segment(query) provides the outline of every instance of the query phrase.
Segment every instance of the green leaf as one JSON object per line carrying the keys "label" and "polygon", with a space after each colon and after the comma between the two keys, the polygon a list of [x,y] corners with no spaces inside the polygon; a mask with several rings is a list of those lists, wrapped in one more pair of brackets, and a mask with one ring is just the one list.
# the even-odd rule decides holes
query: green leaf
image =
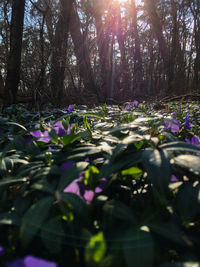
{"label": "green leaf", "polygon": [[141,177],[141,176],[143,173],[144,172],[140,169],[136,167],[133,167],[126,169],[121,172],[121,173],[123,176],[127,175],[131,175],[132,177],[136,179],[140,177]]}
{"label": "green leaf", "polygon": [[24,149],[26,145],[25,139],[21,136],[19,135],[17,135],[13,137],[13,141],[14,145],[17,150],[24,150]]}
{"label": "green leaf", "polygon": [[78,215],[82,217],[86,216],[87,212],[87,206],[86,204],[80,197],[75,194],[71,193],[61,193],[60,196],[63,201],[69,204],[73,207],[74,212],[78,214]]}
{"label": "green leaf", "polygon": [[58,142],[58,136],[55,130],[54,131],[53,127],[49,133],[49,135],[51,139],[51,141],[57,144]]}
{"label": "green leaf", "polygon": [[188,143],[180,141],[176,141],[178,142],[172,142],[165,144],[159,146],[159,148],[164,150],[171,151],[175,151],[175,152],[177,151],[198,152],[200,151],[200,147],[198,147]]}
{"label": "green leaf", "polygon": [[103,236],[103,232],[100,232],[93,236],[92,236],[87,246],[86,245],[85,254],[85,259],[88,265],[89,266],[95,263],[96,264],[100,263],[102,260],[106,252],[106,243]]}
{"label": "green leaf", "polygon": [[182,219],[188,222],[190,222],[197,214],[199,210],[200,204],[200,190],[199,186],[194,187],[192,183],[188,182],[183,184],[179,187],[177,194],[176,192],[176,196],[175,201],[176,208],[178,212]]}
{"label": "green leaf", "polygon": [[95,177],[99,174],[99,171],[97,167],[93,166],[88,166],[90,167],[86,170],[85,174],[85,178],[84,182],[90,189],[94,189],[96,180],[95,181]]}
{"label": "green leaf", "polygon": [[196,175],[200,174],[200,158],[198,156],[190,155],[180,155],[176,157],[175,156],[174,161],[175,165],[177,165],[184,168],[189,169],[189,171],[196,173],[198,174]]}
{"label": "green leaf", "polygon": [[200,266],[200,262],[178,262],[174,263],[165,263],[157,266],[160,267],[198,267]]}
{"label": "green leaf", "polygon": [[107,201],[103,207],[103,209],[107,217],[109,214],[109,216],[120,219],[124,221],[126,221],[130,223],[136,223],[136,218],[135,218],[131,209],[131,208],[120,201],[114,200],[109,200],[111,201]]}
{"label": "green leaf", "polygon": [[171,175],[171,171],[170,160],[167,153],[165,151],[154,149],[156,150],[150,149],[144,150],[142,155],[144,168],[152,182],[153,186],[156,188],[160,195],[164,197],[166,193],[168,190],[168,186],[170,181]]}
{"label": "green leaf", "polygon": [[56,217],[49,220],[43,224],[42,228],[41,229],[41,235],[40,235],[45,246],[50,253],[55,254],[59,253],[61,249],[63,240],[65,239],[65,232],[63,228],[62,222],[60,217]]}
{"label": "green leaf", "polygon": [[129,229],[126,233],[124,239],[123,251],[127,266],[128,267],[144,267],[148,266],[149,267],[153,266],[154,255],[154,251],[153,242],[151,235],[148,228],[149,227],[144,226],[139,229],[140,230]]}
{"label": "green leaf", "polygon": [[56,193],[55,192],[53,188],[49,183],[45,182],[41,182],[43,181],[36,183],[34,183],[31,187],[32,189],[48,193],[52,194]]}
{"label": "green leaf", "polygon": [[47,217],[54,200],[54,197],[45,197],[36,203],[32,205],[24,215],[22,219],[22,222],[20,230],[20,236],[24,247],[28,246],[36,235],[39,230],[40,230],[43,223]]}
{"label": "green leaf", "polygon": [[0,187],[6,185],[10,185],[14,184],[23,183],[28,181],[28,179],[23,177],[24,178],[19,178],[7,177],[1,180],[0,181]]}
{"label": "green leaf", "polygon": [[100,171],[98,177],[104,177],[108,178],[110,175],[115,173],[125,168],[135,165],[140,162],[141,162],[142,158],[141,156],[141,152],[138,152],[134,153],[129,153],[131,154],[121,156],[119,159],[113,162],[110,160],[106,160],[100,169]]}
{"label": "green leaf", "polygon": [[18,123],[12,122],[6,122],[7,125],[13,125],[18,127],[24,130],[25,131],[27,131],[27,129],[22,125]]}
{"label": "green leaf", "polygon": [[77,140],[81,138],[82,137],[78,134],[74,134],[72,133],[68,135],[64,135],[61,139],[64,146],[66,146],[70,144],[71,144]]}
{"label": "green leaf", "polygon": [[153,232],[161,236],[162,238],[160,242],[166,242],[166,240],[169,240],[174,242],[180,245],[183,245],[182,233],[180,229],[177,224],[176,224],[172,221],[168,221],[170,222],[162,223],[157,222],[149,224],[149,226],[151,230],[151,232]]}

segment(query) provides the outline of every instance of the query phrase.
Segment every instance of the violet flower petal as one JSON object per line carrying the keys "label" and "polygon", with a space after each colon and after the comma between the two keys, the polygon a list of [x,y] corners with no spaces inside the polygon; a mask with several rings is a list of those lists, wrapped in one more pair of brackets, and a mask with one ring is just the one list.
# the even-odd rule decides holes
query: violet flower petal
{"label": "violet flower petal", "polygon": [[138,106],[139,102],[136,100],[135,99],[132,103],[132,106],[133,104],[136,108]]}
{"label": "violet flower petal", "polygon": [[170,180],[172,181],[170,182],[178,182],[180,180],[174,175],[172,175]]}
{"label": "violet flower petal", "polygon": [[69,124],[67,131],[67,135],[69,135],[71,133],[72,125],[73,124]]}
{"label": "violet flower petal", "polygon": [[61,170],[65,171],[70,167],[74,165],[74,162],[69,160],[69,161],[64,162],[61,166]]}
{"label": "violet flower petal", "polygon": [[171,124],[171,132],[173,133],[177,133],[179,130],[179,126],[175,124]]}
{"label": "violet flower petal", "polygon": [[91,203],[94,197],[94,192],[91,190],[85,190],[84,195],[85,196],[83,196],[85,200],[87,203]]}
{"label": "violet flower petal", "polygon": [[0,246],[0,256],[4,254],[4,248]]}
{"label": "violet flower petal", "polygon": [[24,260],[22,259],[18,259],[11,262],[9,262],[3,267],[28,267],[24,264]]}
{"label": "violet flower petal", "polygon": [[73,105],[69,105],[67,109],[68,112],[72,112],[74,109]]}
{"label": "violet flower petal", "polygon": [[128,112],[131,108],[131,105],[129,104],[127,104],[125,108]]}
{"label": "violet flower petal", "polygon": [[40,259],[32,256],[28,256],[24,258],[24,265],[27,267],[57,267],[57,264],[53,262],[47,261],[43,259]]}
{"label": "violet flower petal", "polygon": [[30,134],[34,137],[38,138],[42,136],[42,132],[39,130],[35,131],[30,132]]}
{"label": "violet flower petal", "polygon": [[191,139],[191,143],[195,145],[199,145],[200,144],[199,139],[198,137],[194,135]]}
{"label": "violet flower petal", "polygon": [[80,191],[79,185],[78,182],[80,179],[77,179],[75,180],[66,187],[63,191],[63,192],[68,193],[73,193],[79,196],[80,197],[82,197]]}

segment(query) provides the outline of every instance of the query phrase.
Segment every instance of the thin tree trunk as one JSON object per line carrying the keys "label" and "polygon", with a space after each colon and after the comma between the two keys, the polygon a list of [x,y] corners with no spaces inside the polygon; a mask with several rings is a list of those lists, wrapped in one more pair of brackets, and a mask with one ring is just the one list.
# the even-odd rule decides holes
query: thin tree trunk
{"label": "thin tree trunk", "polygon": [[142,59],[140,47],[140,39],[138,31],[137,16],[137,12],[135,4],[135,0],[132,0],[131,3],[132,7],[133,23],[133,31],[135,43],[134,56],[134,72],[136,84],[135,85],[135,90],[137,91],[133,92],[138,95],[142,93],[142,84],[143,74]]}
{"label": "thin tree trunk", "polygon": [[97,85],[94,79],[94,76],[90,61],[89,52],[86,42],[84,42],[84,39],[80,29],[81,29],[80,22],[77,12],[74,6],[73,5],[72,10],[70,24],[70,32],[74,46],[74,50],[77,60],[77,64],[79,69],[80,75],[83,81],[84,86],[86,91],[87,92],[93,95],[94,99],[95,97],[97,101],[100,101],[99,90]]}
{"label": "thin tree trunk", "polygon": [[25,4],[25,0],[13,0],[12,5],[11,30],[10,28],[10,49],[8,59],[7,69],[7,73],[5,87],[5,105],[10,105],[8,104],[16,103],[17,94],[19,81],[20,81],[21,56],[22,46],[23,28],[24,20]]}
{"label": "thin tree trunk", "polygon": [[51,90],[54,100],[57,105],[61,104],[62,99],[63,97],[64,85],[65,71],[66,63],[66,59],[67,45],[69,29],[70,19],[72,8],[72,0],[60,0],[61,12],[57,23],[56,28],[55,36],[53,42],[53,50],[52,54],[51,71]]}
{"label": "thin tree trunk", "polygon": [[93,9],[92,10],[95,21],[95,25],[97,33],[97,44],[99,56],[101,72],[101,91],[103,95],[102,99],[105,103],[108,97],[109,97],[108,94],[110,86],[111,68],[111,67],[109,63],[109,48],[108,50],[109,44],[109,38],[105,33],[104,26],[102,22],[102,18],[101,9],[99,5],[100,3],[96,0],[93,5]]}

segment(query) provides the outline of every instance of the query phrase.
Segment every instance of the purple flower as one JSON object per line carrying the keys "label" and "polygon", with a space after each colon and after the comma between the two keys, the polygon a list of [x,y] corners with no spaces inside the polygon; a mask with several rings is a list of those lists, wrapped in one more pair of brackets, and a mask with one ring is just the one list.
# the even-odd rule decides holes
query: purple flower
{"label": "purple flower", "polygon": [[125,108],[128,112],[131,108],[131,105],[129,104],[127,104]]}
{"label": "purple flower", "polygon": [[25,143],[28,143],[34,139],[32,138],[34,137],[30,136],[25,139]]}
{"label": "purple flower", "polygon": [[86,157],[84,161],[87,162],[89,162],[89,157]]}
{"label": "purple flower", "polygon": [[43,142],[48,143],[50,140],[50,138],[47,130],[43,132],[42,135],[38,140]]}
{"label": "purple flower", "polygon": [[195,135],[190,139],[188,138],[185,139],[186,142],[192,144],[196,146],[200,146],[200,142],[198,137]]}
{"label": "purple flower", "polygon": [[29,133],[34,137],[38,138],[38,141],[41,141],[47,143],[50,141],[50,138],[47,130],[43,132],[42,132],[39,130],[35,131]]}
{"label": "purple flower", "polygon": [[102,192],[106,182],[106,178],[102,178],[99,184],[95,189],[94,191],[90,190],[85,184],[84,182],[85,176],[84,178],[84,174],[82,171],[79,178],[74,180],[74,181],[65,188],[63,192],[68,193],[73,193],[77,195],[82,198],[82,199],[86,201],[86,203],[90,204],[92,201],[94,197],[95,193],[99,193]]}
{"label": "purple flower", "polygon": [[138,106],[139,102],[136,100],[135,99],[132,103],[132,106],[133,104],[136,108]]}
{"label": "purple flower", "polygon": [[74,165],[74,162],[69,160],[69,161],[64,162],[61,166],[61,170],[65,171],[70,167]]}
{"label": "purple flower", "polygon": [[175,124],[172,123],[170,127],[171,127],[171,132],[173,133],[177,133],[179,130],[179,126]]}
{"label": "purple flower", "polygon": [[18,259],[9,263],[6,264],[5,267],[57,267],[57,264],[53,262],[47,261],[43,259],[37,258],[33,256],[27,256],[23,259]]}
{"label": "purple flower", "polygon": [[59,137],[61,137],[65,135],[66,133],[66,131],[63,126],[61,122],[60,121],[58,122],[55,124],[54,123],[54,127],[53,127]]}
{"label": "purple flower", "polygon": [[67,135],[68,135],[72,132],[71,131],[73,124],[69,124],[67,131]]}
{"label": "purple flower", "polygon": [[34,137],[38,138],[42,136],[42,132],[39,130],[35,131],[29,133]]}
{"label": "purple flower", "polygon": [[72,112],[74,109],[73,105],[69,105],[67,109],[68,112]]}
{"label": "purple flower", "polygon": [[95,188],[95,193],[101,193],[102,192],[104,187],[105,187],[106,181],[107,181],[106,178],[102,178],[100,182],[98,187]]}
{"label": "purple flower", "polygon": [[190,121],[189,120],[189,113],[187,113],[185,117],[185,121],[183,125],[190,130],[192,125]]}
{"label": "purple flower", "polygon": [[4,254],[4,251],[3,247],[0,246],[0,256]]}
{"label": "purple flower", "polygon": [[178,125],[180,125],[181,122],[176,118],[173,118],[172,122]]}
{"label": "purple flower", "polygon": [[172,181],[170,182],[178,182],[180,180],[174,175],[172,175],[170,180]]}
{"label": "purple flower", "polygon": [[165,125],[164,130],[169,130],[173,133],[177,133],[179,130],[179,126],[177,124],[173,123],[175,121],[173,120],[174,121],[169,123],[165,122],[164,123],[164,127]]}

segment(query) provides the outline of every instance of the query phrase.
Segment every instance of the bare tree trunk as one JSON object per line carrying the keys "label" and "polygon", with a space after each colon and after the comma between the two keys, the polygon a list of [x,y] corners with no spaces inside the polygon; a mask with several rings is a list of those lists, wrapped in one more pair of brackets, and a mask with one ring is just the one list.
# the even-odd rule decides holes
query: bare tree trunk
{"label": "bare tree trunk", "polygon": [[139,94],[143,93],[142,90],[143,88],[142,84],[143,74],[142,59],[140,47],[140,39],[138,31],[137,16],[137,12],[135,4],[135,0],[132,0],[131,3],[132,7],[133,23],[133,31],[135,43],[134,56],[134,66],[135,84],[135,91],[134,93],[139,95]]}
{"label": "bare tree trunk", "polygon": [[2,98],[3,99],[5,91],[4,83],[3,78],[1,73],[1,69],[0,72],[0,98]]}
{"label": "bare tree trunk", "polygon": [[87,92],[93,95],[94,99],[95,97],[97,101],[100,101],[99,90],[94,78],[93,72],[90,61],[89,52],[86,42],[85,42],[82,34],[81,31],[80,21],[76,10],[74,6],[73,5],[72,10],[70,22],[70,32],[73,42],[74,46],[74,50],[77,60],[77,64],[79,69],[80,75],[83,81],[84,86],[86,91]]}
{"label": "bare tree trunk", "polygon": [[198,90],[196,91],[200,92],[200,4],[198,0],[194,1],[193,0],[193,4],[194,5],[190,4],[190,8],[194,18],[194,40],[196,51],[196,56],[194,60],[194,77],[192,85],[194,87],[191,89]]}
{"label": "bare tree trunk", "polygon": [[10,49],[8,59],[7,69],[7,73],[5,87],[5,104],[8,105],[16,102],[18,87],[18,86],[20,79],[21,57],[22,44],[23,28],[24,20],[25,4],[25,0],[13,0],[12,5],[11,30],[10,28]]}
{"label": "bare tree trunk", "polygon": [[168,79],[168,91],[172,91],[172,76],[171,78],[172,72],[170,68],[169,49],[168,50],[167,44],[162,31],[162,25],[160,19],[156,10],[156,8],[154,0],[144,0],[145,6],[151,23],[153,28],[153,30],[157,38],[160,52],[164,64],[165,72],[165,73]]}
{"label": "bare tree trunk", "polygon": [[102,98],[103,102],[105,102],[109,96],[108,94],[109,92],[110,84],[111,70],[111,66],[109,63],[109,38],[110,37],[106,36],[104,26],[102,22],[102,14],[100,4],[101,6],[101,2],[97,1],[94,1],[92,10],[95,21],[95,25],[97,33],[97,43],[99,56],[101,72],[101,91],[103,95]]}
{"label": "bare tree trunk", "polygon": [[60,0],[60,6],[61,10],[58,21],[56,26],[56,30],[55,35],[53,42],[53,48],[51,66],[51,88],[52,96],[55,101],[55,102],[58,106],[61,102],[63,97],[64,85],[65,72],[66,64],[66,59],[67,45],[69,29],[70,19],[72,8],[72,0]]}

